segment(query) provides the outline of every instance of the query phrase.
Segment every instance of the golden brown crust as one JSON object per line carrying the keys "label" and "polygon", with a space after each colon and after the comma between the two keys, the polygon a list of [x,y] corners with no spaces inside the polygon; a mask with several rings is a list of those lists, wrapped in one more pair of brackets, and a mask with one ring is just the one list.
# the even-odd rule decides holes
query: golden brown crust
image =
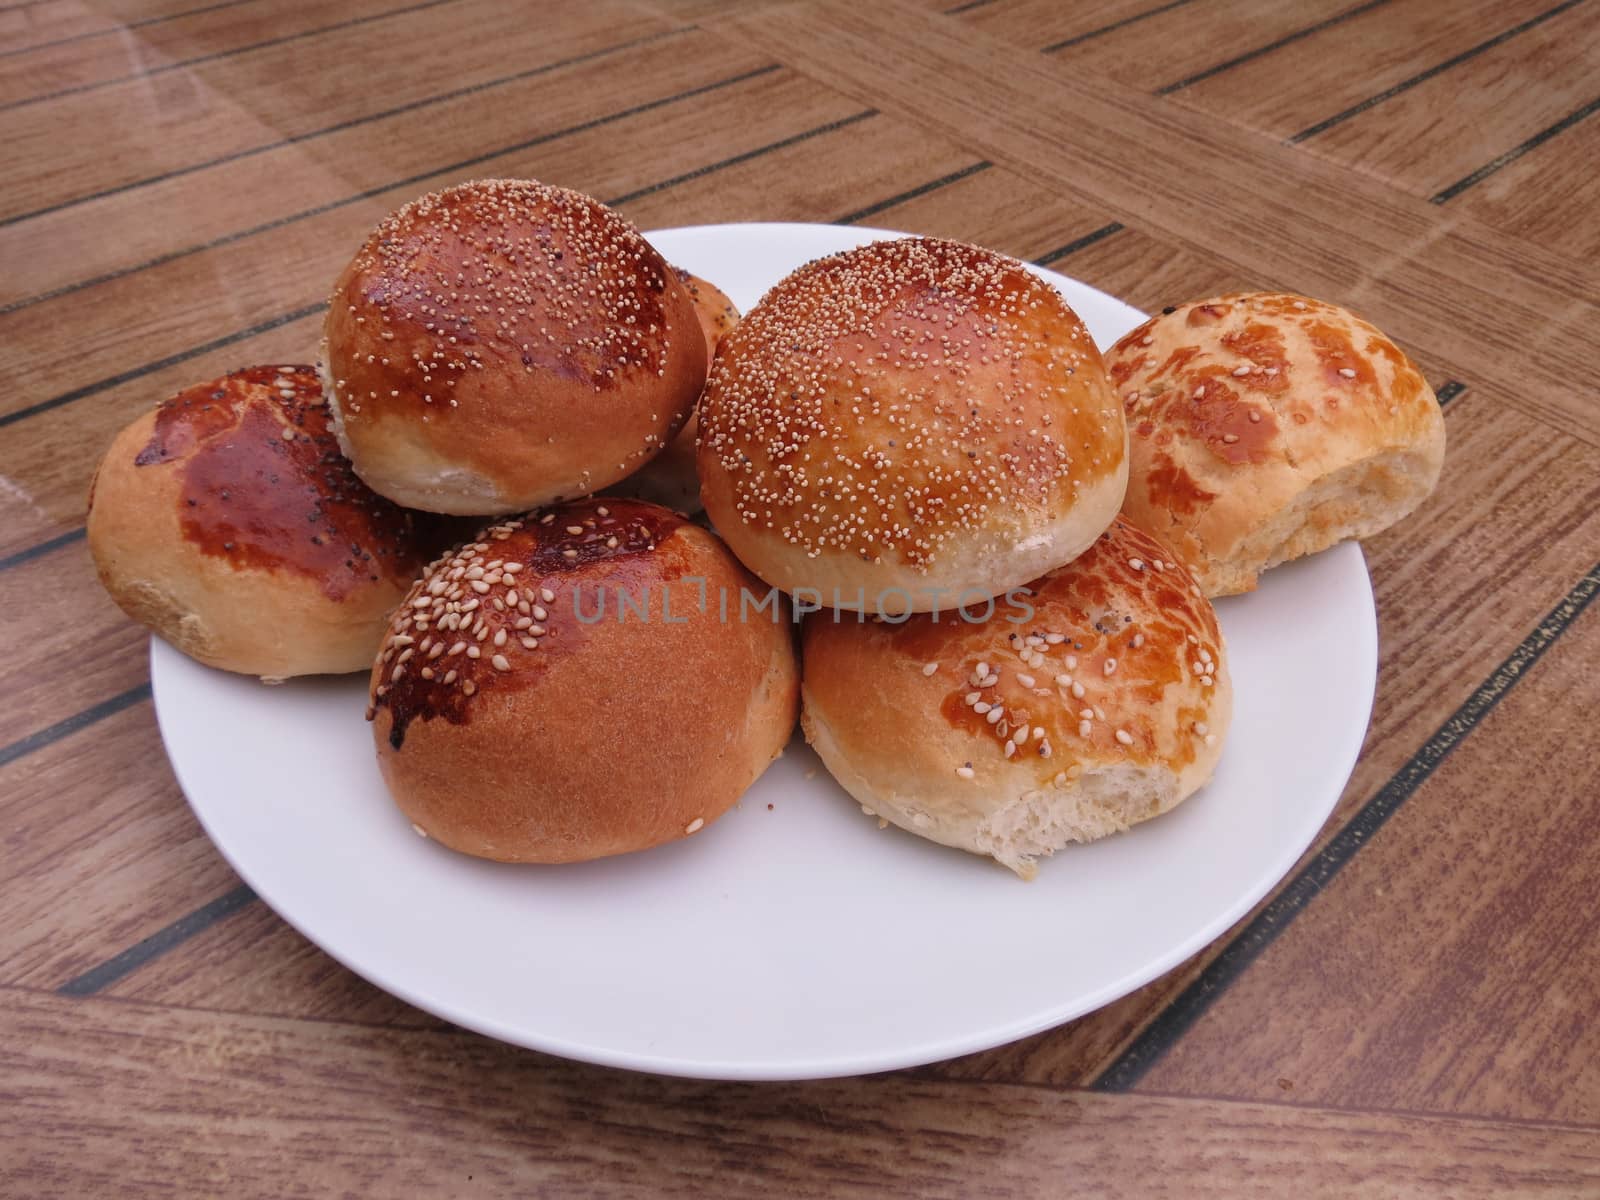
{"label": "golden brown crust", "polygon": [[1434,486],[1443,457],[1444,424],[1432,391],[1403,353],[1375,327],[1339,307],[1289,293],[1237,293],[1168,308],[1121,339],[1107,355],[1107,371],[1128,415],[1131,469],[1125,512],[1172,543],[1213,596],[1253,588],[1260,569],[1349,537],[1374,533],[1412,509]]}
{"label": "golden brown crust", "polygon": [[[739,591],[760,588],[712,535],[659,506],[621,498],[599,498],[562,505],[540,516],[493,525],[451,557],[438,561],[397,610],[370,679],[370,708],[380,768],[399,807],[424,832],[465,853],[507,861],[566,862],[637,850],[697,832],[725,812],[783,748],[795,721],[798,680],[791,632],[781,610],[768,609],[757,619],[739,621]],[[718,600],[726,595],[732,606],[725,620]]]}
{"label": "golden brown crust", "polygon": [[[696,408],[663,452],[617,487],[616,491],[691,514],[701,510],[696,456],[699,422]],[[672,267],[674,274],[690,294],[705,339],[708,364],[712,361],[721,339],[740,319],[740,314],[729,298],[713,284],[679,267]]]}
{"label": "golden brown crust", "polygon": [[709,366],[722,339],[740,319],[740,313],[727,295],[708,281],[680,267],[673,266],[671,271],[691,297],[706,346],[706,361]]}
{"label": "golden brown crust", "polygon": [[418,507],[457,513],[504,513],[599,489],[631,472],[664,447],[688,414],[705,376],[705,355],[690,297],[657,253],[626,220],[589,196],[524,180],[479,180],[424,197],[401,208],[378,227],[336,282],[324,330],[328,385],[342,423],[342,439],[359,473],[377,490]]}
{"label": "golden brown crust", "polygon": [[924,837],[993,856],[1022,871],[1032,854],[996,836],[995,820],[1017,802],[1068,803],[1092,776],[1110,771],[1154,779],[1149,804],[1134,803],[1108,814],[1099,829],[1083,817],[1057,841],[1082,840],[1163,812],[1199,787],[1213,771],[1231,713],[1231,688],[1215,611],[1169,549],[1120,517],[1080,558],[1033,583],[1030,594],[1002,601],[988,620],[965,620],[959,613],[917,614],[898,624],[825,613],[807,618],[803,640],[805,729],[832,771],[870,810]]}
{"label": "golden brown crust", "polygon": [[[994,594],[1078,553],[1107,523],[1120,500],[1126,466],[1123,416],[1107,385],[1098,353],[1079,319],[1052,288],[1011,259],[965,244],[921,238],[871,244],[809,263],[782,281],[725,337],[701,403],[700,473],[706,510],[747,565],[783,588],[897,584],[910,577]],[[1004,570],[1002,549],[1022,545],[1069,517],[1081,501],[1086,523],[1018,579],[986,574]]]}
{"label": "golden brown crust", "polygon": [[316,370],[308,365],[251,367],[185,390],[133,422],[118,435],[99,466],[90,495],[89,542],[103,584],[123,609],[185,652],[215,667],[271,677],[361,669],[377,645],[388,611],[450,533],[437,518],[407,512],[372,492],[352,473],[330,430]]}

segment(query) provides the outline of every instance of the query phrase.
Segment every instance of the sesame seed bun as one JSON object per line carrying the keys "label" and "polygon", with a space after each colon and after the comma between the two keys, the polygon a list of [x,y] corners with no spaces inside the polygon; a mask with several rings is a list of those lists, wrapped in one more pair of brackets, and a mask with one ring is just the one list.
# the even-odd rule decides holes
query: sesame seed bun
{"label": "sesame seed bun", "polygon": [[1446,448],[1443,418],[1432,390],[1401,350],[1375,327],[1337,306],[1289,293],[1232,294],[1169,308],[1123,338],[1107,355],[1107,370],[1125,407],[1130,434],[1131,473],[1124,512],[1168,542],[1190,565],[1208,596],[1252,591],[1262,570],[1344,541],[1376,534],[1412,511],[1435,488]]}
{"label": "sesame seed bun", "polygon": [[972,245],[915,237],[872,244],[811,262],[777,284],[723,340],[702,399],[699,462],[704,508],[737,555],[764,580],[791,592],[810,591],[829,606],[887,612],[924,611],[962,596],[993,597],[1077,556],[1106,527],[1121,504],[1126,480],[1126,439],[1122,416],[1086,328],[1055,290],[1015,261]]}
{"label": "sesame seed bun", "polygon": [[341,443],[361,476],[374,490],[411,507],[454,514],[502,514],[597,490],[631,473],[664,448],[687,417],[705,378],[705,352],[690,298],[658,254],[626,220],[591,197],[525,180],[481,180],[422,197],[390,216],[372,234],[335,284],[325,325],[327,387]]}
{"label": "sesame seed bun", "polygon": [[436,562],[397,610],[371,675],[369,711],[381,772],[397,804],[419,831],[467,854],[504,861],[564,863],[640,850],[698,832],[721,816],[780,753],[792,732],[798,701],[798,671],[787,610],[774,602],[758,613],[741,608],[741,590],[766,593],[713,535],[664,508],[629,499],[596,497],[490,527],[451,557]]}
{"label": "sesame seed bun", "polygon": [[[702,507],[696,461],[696,445],[698,433],[698,413],[696,409],[664,451],[615,488],[614,492],[654,502],[687,514],[698,513]],[[711,362],[722,337],[739,319],[739,312],[728,297],[713,285],[681,268],[672,267],[674,274],[689,292],[705,339],[707,363]]]}
{"label": "sesame seed bun", "polygon": [[1081,557],[1032,584],[1031,594],[1007,598],[987,621],[971,623],[952,613],[914,615],[899,624],[825,612],[809,616],[803,630],[803,724],[807,738],[839,783],[871,813],[930,840],[991,857],[1028,879],[1039,856],[1116,832],[1169,810],[1204,784],[1217,764],[1233,707],[1221,633],[1211,606],[1170,551],[1121,517]]}
{"label": "sesame seed bun", "polygon": [[184,653],[213,667],[271,678],[362,670],[369,666],[392,609],[450,532],[439,519],[411,513],[372,493],[352,472],[329,428],[319,378],[311,366],[263,366],[242,370],[180,392],[120,431],[100,463],[89,497],[87,538],[102,584],[121,608]]}

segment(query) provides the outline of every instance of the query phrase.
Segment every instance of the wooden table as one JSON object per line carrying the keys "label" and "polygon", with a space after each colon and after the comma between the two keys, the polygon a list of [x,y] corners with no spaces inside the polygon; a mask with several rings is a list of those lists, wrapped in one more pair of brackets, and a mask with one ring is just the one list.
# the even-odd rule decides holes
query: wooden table
{"label": "wooden table", "polygon": [[[1600,612],[1600,414],[1595,392],[1600,290],[1600,0],[1035,0],[506,4],[497,0],[14,0],[0,7],[0,364],[0,586],[5,616],[0,761],[0,1185],[5,1195],[596,1194],[1127,1195],[1600,1195]],[[684,1082],[574,1065],[464,1034],[373,989],[305,942],[241,885],[201,833],[167,768],[153,717],[144,636],[97,589],[82,534],[91,466],[116,427],[180,386],[241,364],[311,356],[329,280],[379,216],[425,189],[491,174],[534,176],[607,198],[643,227],[754,219],[863,222],[972,240],[1061,269],[1145,308],[1230,288],[1293,288],[1357,307],[1412,352],[1445,404],[1451,448],[1441,488],[1420,513],[1367,546],[1381,616],[1382,662],[1376,710],[1360,766],[1317,844],[1256,913],[1188,964],[1099,1013],[1017,1045],[911,1072],[818,1084],[755,1086]]]}

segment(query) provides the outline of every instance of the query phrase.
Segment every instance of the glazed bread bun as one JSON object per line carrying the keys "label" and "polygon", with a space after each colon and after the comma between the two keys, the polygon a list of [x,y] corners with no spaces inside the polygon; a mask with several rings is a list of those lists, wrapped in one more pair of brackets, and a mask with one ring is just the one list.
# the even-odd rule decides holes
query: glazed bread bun
{"label": "glazed bread bun", "polygon": [[797,705],[797,667],[788,615],[776,604],[741,621],[741,590],[758,586],[715,536],[664,508],[629,499],[596,498],[492,526],[454,555],[436,562],[397,610],[371,675],[369,708],[380,767],[392,796],[417,830],[467,854],[504,861],[559,863],[631,852],[696,833],[724,813],[780,753],[793,729]]}
{"label": "glazed bread bun", "polygon": [[1081,557],[1035,582],[1029,595],[1006,598],[986,621],[969,622],[958,612],[916,615],[898,624],[825,611],[811,615],[804,625],[804,731],[837,781],[868,811],[924,838],[993,858],[1028,879],[1039,856],[1116,832],[1169,810],[1205,783],[1217,764],[1231,716],[1232,696],[1222,638],[1212,607],[1170,550],[1120,517]]}
{"label": "glazed bread bun", "polygon": [[329,428],[319,377],[310,366],[264,366],[241,370],[181,392],[120,431],[100,464],[89,497],[87,538],[102,584],[121,608],[184,653],[208,665],[270,679],[368,669],[392,609],[450,533],[439,519],[408,512],[371,492],[352,472]]}
{"label": "glazed bread bun", "polygon": [[[699,414],[696,409],[664,451],[616,488],[616,492],[654,502],[690,515],[701,510],[699,482],[695,461]],[[672,267],[674,274],[689,292],[705,339],[707,362],[711,362],[721,338],[739,319],[738,310],[727,296],[713,285],[681,268]]]}
{"label": "glazed bread bun", "polygon": [[1107,356],[1107,370],[1125,407],[1130,434],[1131,473],[1124,512],[1169,543],[1189,565],[1209,597],[1252,591],[1262,570],[1345,540],[1373,535],[1407,515],[1432,491],[1442,471],[1445,425],[1433,392],[1402,351],[1376,328],[1342,308],[1290,293],[1231,294],[1167,309],[1120,340]]}
{"label": "glazed bread bun", "polygon": [[706,362],[691,299],[653,248],[621,216],[586,195],[529,181],[483,179],[408,203],[379,226],[336,282],[326,320],[323,353],[329,398],[341,443],[360,476],[376,491],[413,508],[456,514],[502,514],[597,490],[629,474],[664,448],[686,418],[703,384]]}
{"label": "glazed bread bun", "polygon": [[1127,469],[1124,421],[1087,330],[1055,290],[1015,261],[981,248],[932,238],[877,242],[811,262],[777,284],[724,339],[702,397],[699,462],[704,508],[737,555],[764,580],[788,591],[818,594],[831,607],[896,613],[1000,594],[1078,556],[1105,528],[1123,501]]}

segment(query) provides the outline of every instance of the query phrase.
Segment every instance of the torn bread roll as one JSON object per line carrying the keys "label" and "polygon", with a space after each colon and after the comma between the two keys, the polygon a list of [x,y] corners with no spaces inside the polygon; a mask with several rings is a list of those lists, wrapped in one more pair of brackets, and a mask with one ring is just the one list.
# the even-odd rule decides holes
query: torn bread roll
{"label": "torn bread roll", "polygon": [[983,609],[914,615],[900,623],[858,619],[856,614],[819,611],[806,619],[803,636],[803,729],[832,775],[866,810],[926,839],[993,858],[1028,879],[1040,858],[1073,843],[1101,838],[1168,811],[1207,782],[1218,762],[1232,714],[1232,692],[1221,631],[1212,607],[1171,551],[1121,517],[1084,554],[997,605],[986,620]]}
{"label": "torn bread roll", "polygon": [[1262,571],[1280,563],[1383,530],[1415,509],[1437,484],[1445,451],[1444,419],[1431,388],[1401,350],[1375,327],[1338,306],[1289,293],[1243,293],[1168,308],[1121,339],[1106,355],[1106,367],[1126,413],[1130,437],[1130,479],[1123,511],[1167,542],[1189,565],[1209,597],[1252,591]]}

